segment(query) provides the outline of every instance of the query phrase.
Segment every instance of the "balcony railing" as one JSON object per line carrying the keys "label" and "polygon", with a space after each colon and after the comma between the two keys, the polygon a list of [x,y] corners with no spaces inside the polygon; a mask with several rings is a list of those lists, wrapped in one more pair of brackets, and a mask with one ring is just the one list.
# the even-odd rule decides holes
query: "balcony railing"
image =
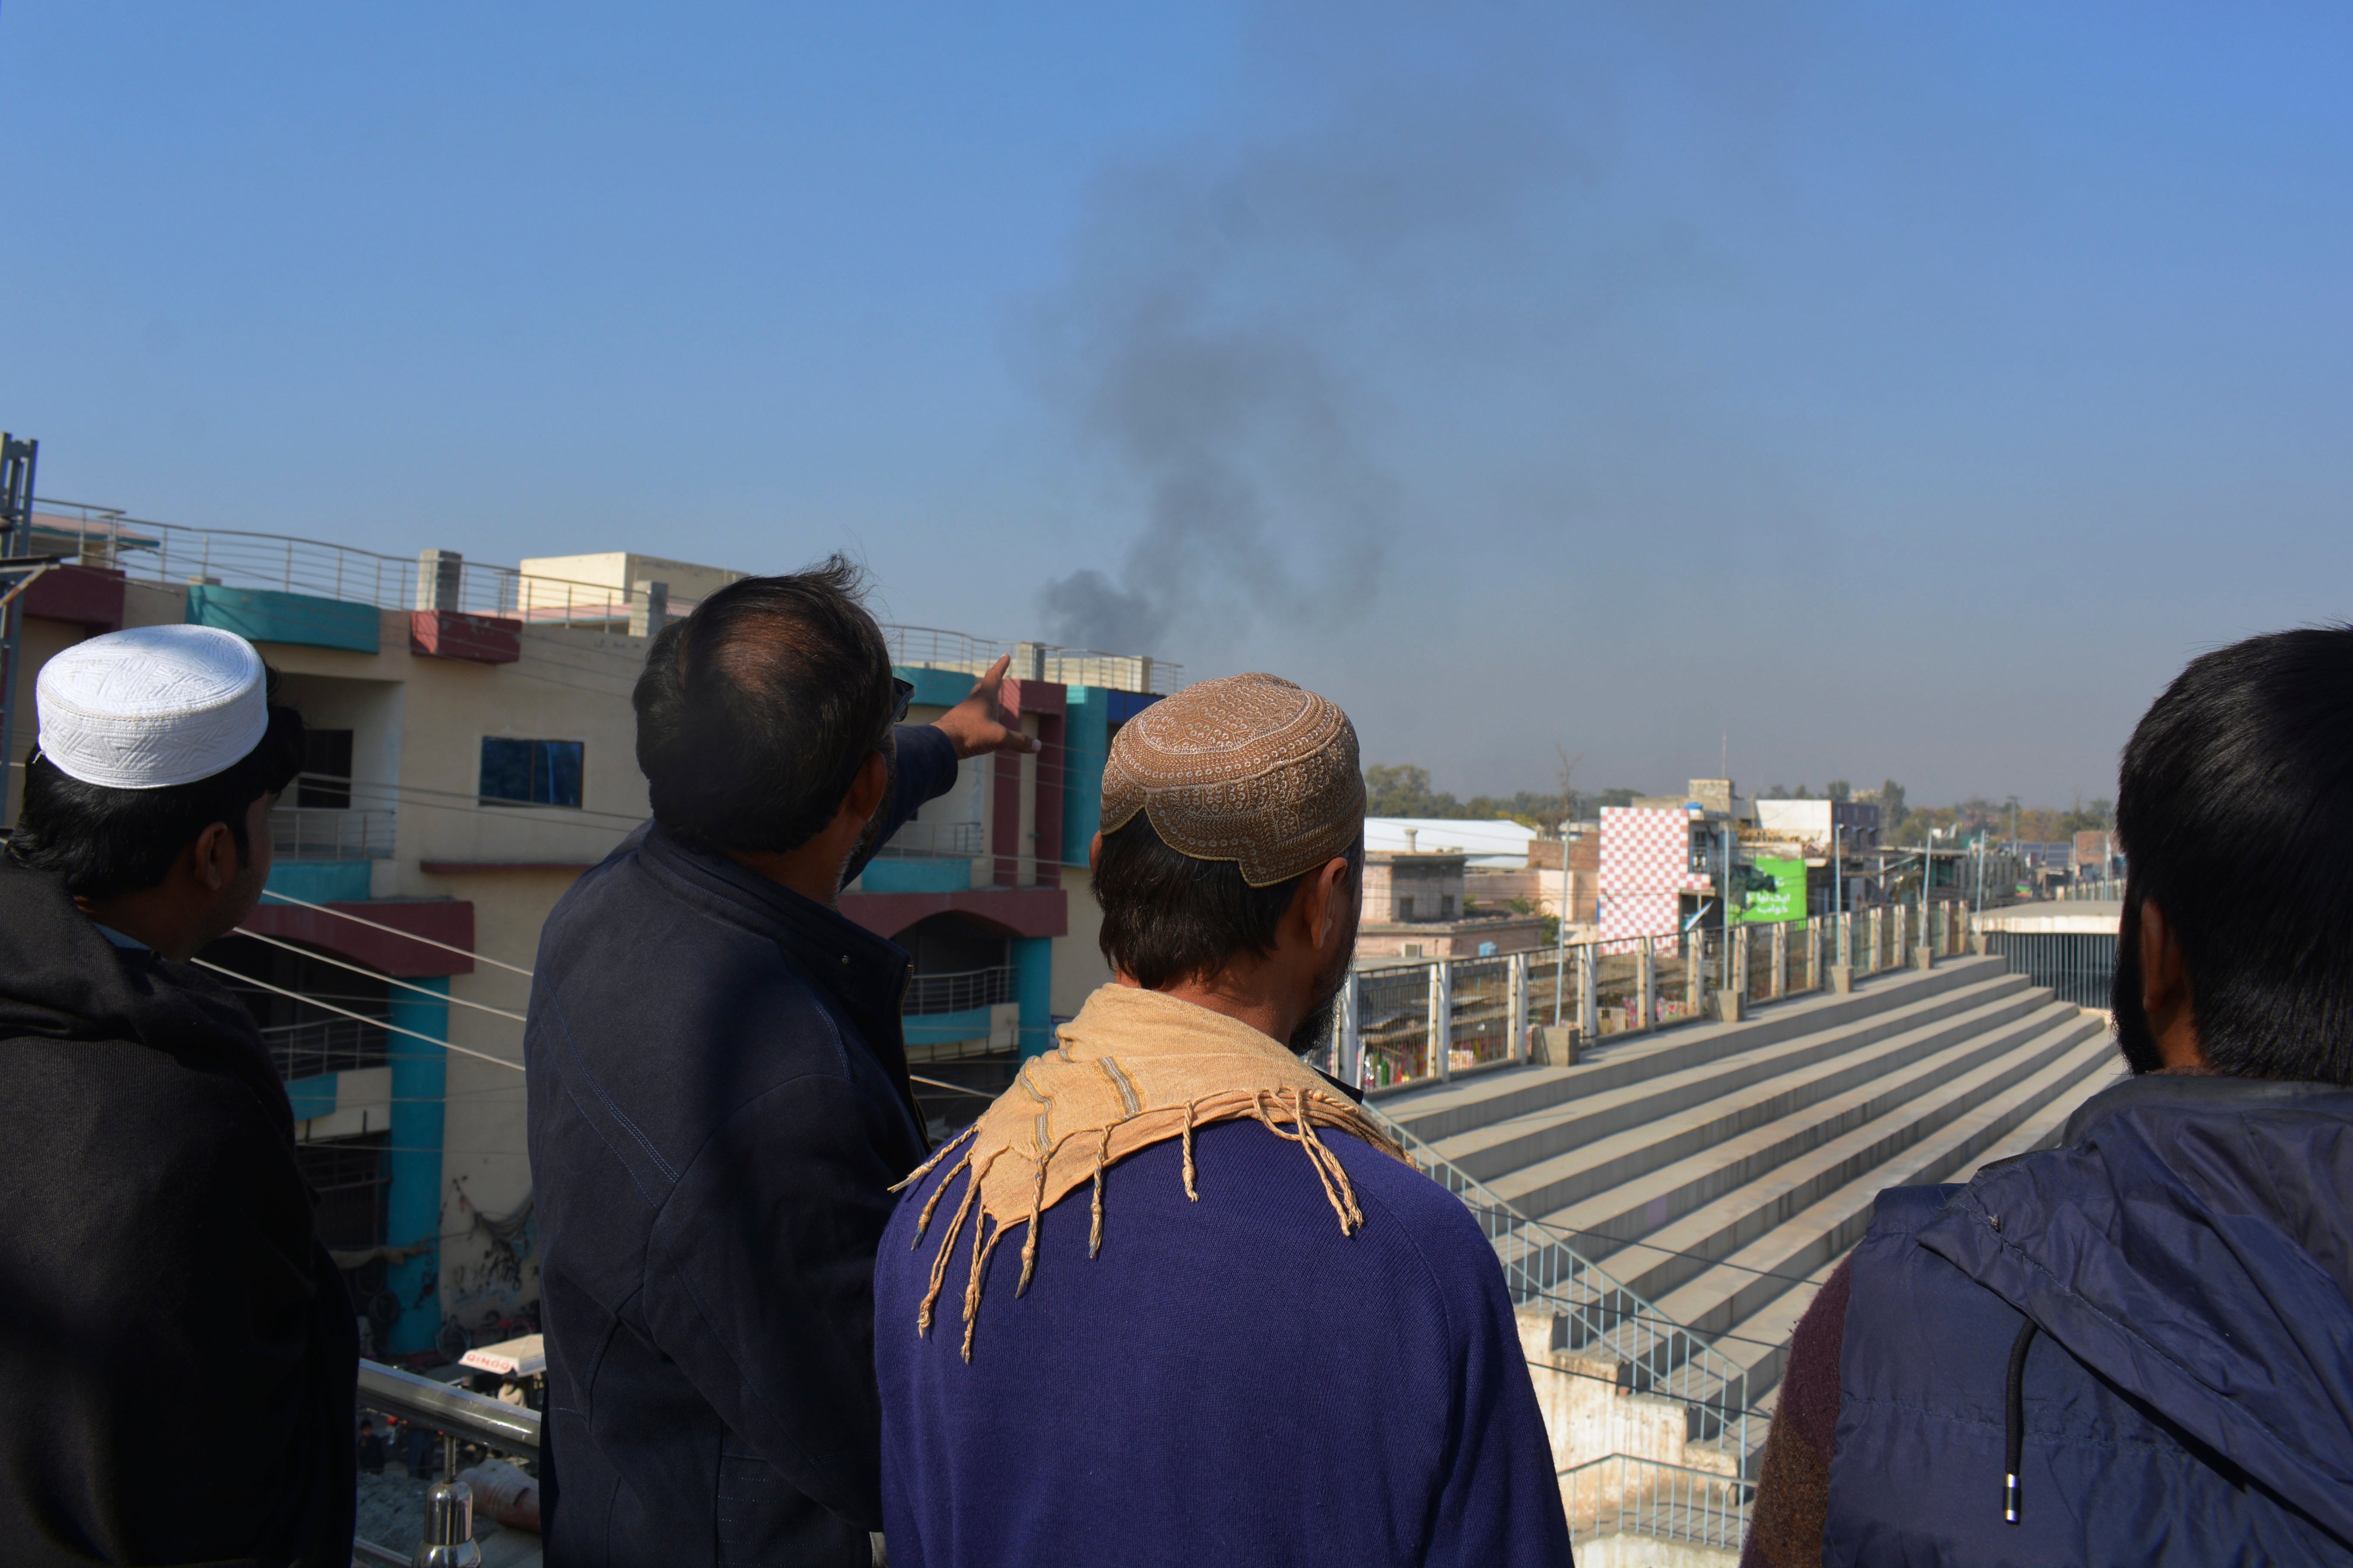
{"label": "balcony railing", "polygon": [[910,1016],[958,1013],[1013,1002],[1015,995],[1015,970],[1010,964],[968,971],[914,975],[902,1012]]}
{"label": "balcony railing", "polygon": [[349,808],[280,806],[270,812],[272,847],[278,858],[299,860],[387,859],[393,855],[396,813],[389,808]]}
{"label": "balcony railing", "polygon": [[903,824],[876,855],[878,858],[973,858],[982,855],[985,846],[984,825],[975,822],[950,822],[930,823],[918,820]]}
{"label": "balcony railing", "polygon": [[290,1082],[328,1073],[382,1066],[387,1059],[387,1032],[382,1026],[343,1017],[263,1027],[259,1032],[282,1080]]}

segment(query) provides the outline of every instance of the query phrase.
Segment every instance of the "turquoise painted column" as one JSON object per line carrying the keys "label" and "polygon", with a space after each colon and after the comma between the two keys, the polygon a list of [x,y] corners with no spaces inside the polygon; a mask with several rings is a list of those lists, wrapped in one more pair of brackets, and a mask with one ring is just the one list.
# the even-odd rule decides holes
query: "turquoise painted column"
{"label": "turquoise painted column", "polygon": [[[398,1354],[433,1347],[440,1327],[438,1227],[440,1224],[447,1052],[425,1040],[397,1034],[387,1037],[392,1062],[387,1239],[395,1248],[427,1242],[429,1249],[389,1269],[386,1287],[398,1297],[403,1310],[388,1336],[388,1350]],[[410,983],[440,993],[440,999],[396,988],[390,1004],[389,1023],[435,1040],[446,1040],[448,1027],[448,977],[413,979]]]}
{"label": "turquoise painted column", "polygon": [[1070,687],[1066,697],[1065,742],[1064,831],[1061,858],[1067,865],[1086,866],[1090,844],[1101,823],[1102,781],[1108,752],[1108,690],[1101,688]]}
{"label": "turquoise painted column", "polygon": [[1019,1056],[1023,1060],[1042,1054],[1053,1047],[1050,1014],[1052,940],[1049,938],[1014,938],[1011,942],[1016,975],[1016,994],[1019,1008]]}

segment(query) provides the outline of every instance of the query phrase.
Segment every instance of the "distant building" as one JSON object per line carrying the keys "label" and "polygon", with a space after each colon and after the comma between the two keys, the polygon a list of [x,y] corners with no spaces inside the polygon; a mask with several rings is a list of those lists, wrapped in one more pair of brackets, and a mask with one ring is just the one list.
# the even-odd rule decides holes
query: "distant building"
{"label": "distant building", "polygon": [[1712,811],[1695,798],[1680,803],[1600,808],[1598,866],[1598,935],[1605,941],[1643,937],[1673,938],[1714,903],[1724,847],[1734,828],[1729,813]]}
{"label": "distant building", "polygon": [[1367,850],[1357,952],[1360,961],[1405,960],[1493,956],[1544,946],[1545,928],[1541,916],[1467,906],[1466,857],[1462,854]]}

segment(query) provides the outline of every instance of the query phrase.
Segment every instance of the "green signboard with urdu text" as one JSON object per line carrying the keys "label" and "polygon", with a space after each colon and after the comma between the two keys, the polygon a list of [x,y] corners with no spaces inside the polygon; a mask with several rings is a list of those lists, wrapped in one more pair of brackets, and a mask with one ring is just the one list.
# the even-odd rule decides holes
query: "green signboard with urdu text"
{"label": "green signboard with urdu text", "polygon": [[1740,868],[1746,886],[1745,902],[1736,914],[1736,923],[1746,924],[1799,921],[1807,918],[1807,867],[1801,858],[1759,858],[1749,866]]}

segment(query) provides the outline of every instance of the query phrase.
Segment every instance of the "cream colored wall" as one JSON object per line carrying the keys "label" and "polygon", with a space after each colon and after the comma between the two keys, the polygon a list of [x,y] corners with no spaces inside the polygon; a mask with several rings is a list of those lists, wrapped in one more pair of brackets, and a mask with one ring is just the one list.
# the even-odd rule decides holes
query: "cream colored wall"
{"label": "cream colored wall", "polygon": [[665,582],[671,604],[696,602],[745,574],[731,569],[702,565],[628,552],[610,552],[559,557],[530,558],[519,563],[524,576],[539,576],[626,590],[643,581]]}
{"label": "cream colored wall", "polygon": [[[537,1258],[526,1259],[520,1272],[501,1268],[498,1250],[475,1226],[469,1205],[499,1219],[511,1215],[531,1194],[523,1079],[522,1073],[452,1052],[447,1067],[444,1152],[442,1291],[445,1310],[470,1326],[491,1306],[506,1313],[537,1295]],[[477,952],[525,969],[534,965],[539,935],[547,915],[575,878],[569,872],[499,872],[437,879],[446,892],[475,903]],[[510,1020],[453,1005],[449,1020],[451,1044],[511,1060],[522,1059],[522,1025]],[[488,964],[479,964],[472,974],[452,977],[451,995],[520,1014],[528,1011],[531,981]]]}
{"label": "cream colored wall", "polygon": [[1060,879],[1066,897],[1069,930],[1067,935],[1053,939],[1050,1011],[1060,1016],[1074,1016],[1092,992],[1112,979],[1111,970],[1098,945],[1102,916],[1085,867],[1062,867]]}
{"label": "cream colored wall", "polygon": [[[423,861],[574,866],[598,861],[647,815],[645,784],[636,766],[629,691],[641,667],[647,639],[563,628],[525,629],[518,662],[491,666],[412,654],[406,612],[385,612],[376,655],[268,643],[260,650],[282,676],[285,694],[335,726],[354,728],[354,777],[359,785],[391,784],[398,803],[394,858],[375,868],[375,897],[468,899],[474,906],[476,952],[526,969],[533,964],[542,925],[577,872],[555,868],[426,873]],[[499,1266],[499,1251],[473,1223],[474,1209],[503,1219],[531,1195],[522,1074],[452,1051],[447,1062],[441,1229],[443,1310],[472,1328],[491,1308],[505,1312],[537,1295],[535,1262],[513,1273]],[[480,742],[487,736],[583,742],[583,808],[482,805],[478,799]],[[453,1005],[447,1037],[452,1045],[519,1063],[523,1026],[513,1020]],[[481,963],[472,973],[451,977],[451,997],[519,1014],[528,1011],[529,979]]]}

